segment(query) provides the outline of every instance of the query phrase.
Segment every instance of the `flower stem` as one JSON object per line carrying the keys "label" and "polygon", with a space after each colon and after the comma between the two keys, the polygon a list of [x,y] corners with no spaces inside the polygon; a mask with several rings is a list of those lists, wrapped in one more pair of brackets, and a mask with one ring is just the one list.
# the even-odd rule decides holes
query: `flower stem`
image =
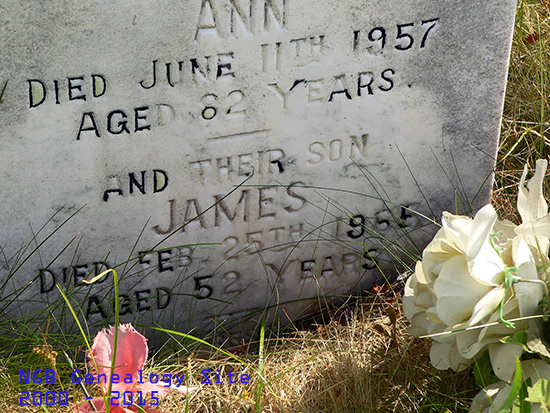
{"label": "flower stem", "polygon": [[119,298],[118,277],[116,271],[113,269],[109,269],[105,271],[94,277],[90,280],[83,280],[81,281],[87,284],[91,284],[94,283],[110,272],[114,273],[113,274],[115,295],[114,299],[115,303],[115,326],[114,339],[113,352],[111,362],[110,377],[108,390],[107,397],[108,395],[108,400],[106,404],[107,408],[107,411],[110,411],[110,406],[112,386],[113,384],[112,379],[114,374],[116,362],[116,358],[118,339],[119,315]]}

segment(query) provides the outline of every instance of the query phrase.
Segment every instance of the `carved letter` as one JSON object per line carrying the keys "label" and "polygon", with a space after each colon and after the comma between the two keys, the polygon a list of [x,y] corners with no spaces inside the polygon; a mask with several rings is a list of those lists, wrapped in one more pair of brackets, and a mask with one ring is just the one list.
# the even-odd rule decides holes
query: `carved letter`
{"label": "carved letter", "polygon": [[160,251],[158,253],[158,265],[159,271],[160,273],[168,271],[173,271],[173,266],[171,265],[166,265],[165,267],[164,263],[169,263],[171,259],[172,250],[170,249],[166,249],[168,250]]}
{"label": "carved letter", "polygon": [[333,86],[333,91],[332,91],[328,100],[330,103],[333,99],[335,95],[339,94],[343,94],[348,98],[346,99],[351,100],[352,98],[348,90],[348,88],[345,77],[347,76],[343,75],[338,75],[340,76],[335,76],[335,80]]}
{"label": "carved letter", "polygon": [[171,297],[171,290],[167,288],[160,287],[156,289],[157,291],[157,309],[164,309],[169,305]]}
{"label": "carved letter", "polygon": [[157,125],[160,127],[167,125],[170,122],[175,119],[175,111],[173,107],[167,104],[157,104]]}
{"label": "carved letter", "polygon": [[[370,72],[362,72],[364,73],[359,73],[358,78],[358,87],[357,92],[358,96],[362,96],[362,89],[367,88],[367,91],[369,95],[373,94],[372,88],[371,86],[374,81],[374,75]],[[363,77],[368,77],[368,83],[364,83],[363,81]]]}
{"label": "carved letter", "polygon": [[154,60],[153,63],[153,79],[151,85],[147,86],[144,85],[144,81],[141,81],[140,84],[144,89],[149,89],[156,85],[156,68],[157,60]]}
{"label": "carved letter", "polygon": [[146,290],[136,291],[135,294],[137,302],[137,303],[136,307],[139,312],[147,311],[147,310],[151,309],[151,305],[148,302],[148,300],[151,292],[150,288]]}
{"label": "carved letter", "polygon": [[[80,83],[85,78],[81,77],[76,77],[74,78],[68,78],[68,90],[69,100],[86,100],[86,99],[85,95],[83,95],[73,96],[73,90],[81,91],[82,84]],[[75,84],[72,83],[75,81],[79,81],[79,83]]]}
{"label": "carved letter", "polygon": [[86,318],[89,319],[92,315],[99,314],[104,319],[108,318],[99,300],[96,296],[92,296],[88,298],[87,310],[86,313]]}
{"label": "carved letter", "polygon": [[184,226],[181,231],[184,232],[186,228],[190,223],[194,222],[194,223],[198,222],[201,228],[206,228],[206,226],[202,212],[197,199],[191,199],[187,200],[187,205],[184,217]]}
{"label": "carved letter", "polygon": [[234,36],[235,32],[236,22],[237,21],[236,16],[240,24],[241,29],[247,34],[252,34],[252,23],[253,19],[252,10],[252,5],[250,4],[250,0],[248,0],[248,4],[245,6],[245,10],[248,9],[249,13],[248,15],[240,8],[235,0],[229,0],[229,2],[231,13],[231,22],[230,31]]}
{"label": "carved letter", "polygon": [[[130,132],[127,126],[126,114],[121,110],[117,110],[110,112],[107,118],[107,129],[109,133],[116,135],[125,132],[129,134]],[[120,115],[123,120],[119,121],[117,125],[118,129],[120,130],[113,130],[112,125],[112,119],[114,115]]]}
{"label": "carved letter", "polygon": [[165,234],[171,233],[173,230],[175,225],[174,220],[175,222],[175,205],[176,199],[171,199],[173,200],[169,200],[170,208],[170,223],[168,229],[165,231],[161,229],[159,225],[154,226],[152,229],[158,234],[164,235]]}
{"label": "carved letter", "polygon": [[243,221],[248,222],[249,201],[249,190],[242,190],[241,196],[236,206],[233,215],[229,208],[225,203],[223,197],[219,195],[214,196],[216,204],[215,207],[215,226],[220,226],[220,221],[221,213],[223,213],[230,222],[233,223],[237,215],[238,208],[241,203],[243,203]]}
{"label": "carved letter", "polygon": [[28,80],[29,86],[29,108],[37,107],[45,101],[46,97],[46,88],[45,84],[41,81],[36,79],[31,79],[33,80]]}
{"label": "carved letter", "polygon": [[[146,121],[148,107],[139,107],[141,108],[136,108],[134,109],[135,119],[135,129],[134,131],[136,132],[144,130],[150,130],[151,125],[147,124],[143,125],[140,126],[140,120],[142,120]],[[144,112],[144,116],[140,116],[140,112]]]}
{"label": "carved letter", "polygon": [[180,73],[180,77],[179,75],[180,80],[177,82],[172,83],[171,68],[171,63],[166,63],[166,71],[167,81],[170,86],[172,87],[176,86],[174,85],[181,82],[181,73],[181,72],[183,68],[183,61],[180,61],[178,64],[179,71]]}
{"label": "carved letter", "polygon": [[213,32],[217,37],[220,37],[220,34],[216,25],[216,18],[215,13],[211,4],[210,0],[202,0],[201,10],[200,10],[198,22],[195,37],[195,41],[197,41],[200,34],[205,34]]}
{"label": "carved letter", "polygon": [[104,202],[107,202],[111,193],[118,193],[119,196],[123,196],[123,191],[120,189],[121,187],[118,177],[119,176],[112,176],[110,177],[109,178],[109,183],[107,187],[112,189],[109,189],[104,192],[103,199]]}
{"label": "carved letter", "polygon": [[[119,315],[132,314],[131,303],[131,298],[124,294],[119,294],[119,300],[120,310]],[[113,308],[115,308],[114,305],[115,304],[113,301]]]}
{"label": "carved letter", "polygon": [[146,194],[145,183],[145,175],[146,171],[141,171],[141,184],[136,180],[135,175],[134,173],[130,173],[129,176],[129,190],[130,194],[132,194],[134,190],[134,186],[136,186],[139,191],[143,194]]}
{"label": "carved letter", "polygon": [[301,83],[306,83],[305,79],[300,79],[302,80],[296,80],[293,85],[286,94],[281,90],[277,84],[270,84],[268,85],[274,92],[279,98],[281,98],[284,110],[285,109],[287,109],[287,97],[293,89]]}
{"label": "carved letter", "polygon": [[105,94],[106,90],[106,78],[101,75],[92,74],[92,83],[93,97],[97,98],[102,96]]}
{"label": "carved letter", "polygon": [[[98,138],[101,137],[98,129],[96,124],[93,112],[85,112],[87,113],[83,113],[82,119],[77,136],[76,140],[80,140],[80,136],[82,132],[87,131],[94,131],[95,134]],[[90,117],[89,118],[91,122],[91,126],[85,127],[84,126],[87,117]]]}
{"label": "carved letter", "polygon": [[190,59],[192,72],[193,76],[193,80],[198,84],[200,82],[196,81],[200,78],[203,81],[207,81],[210,71],[210,62],[211,56],[205,56],[206,63],[204,66],[204,70],[201,70],[201,66],[196,58]]}
{"label": "carved letter", "polygon": [[165,171],[161,170],[154,170],[153,173],[153,179],[154,183],[153,188],[153,192],[156,193],[161,192],[167,187],[168,183],[168,177]]}
{"label": "carved letter", "polygon": [[389,83],[389,86],[385,87],[379,86],[379,89],[383,91],[389,91],[393,88],[394,84],[393,80],[385,74],[390,73],[393,75],[395,74],[395,71],[391,69],[386,69],[388,70],[383,71],[381,76],[382,78],[383,79]]}
{"label": "carved letter", "polygon": [[269,207],[269,206],[273,207],[273,198],[269,197],[264,197],[264,192],[273,191],[277,192],[275,187],[259,187],[259,198],[258,215],[258,219],[269,217],[273,217],[276,215],[276,211],[268,212],[264,211],[264,207]]}
{"label": "carved letter", "polygon": [[356,136],[350,136],[351,140],[350,158],[355,159],[355,154],[356,154],[360,157],[365,157],[367,156],[367,152],[368,134],[363,134],[360,141]]}
{"label": "carved letter", "polygon": [[286,0],[282,0],[282,4],[280,8],[273,5],[273,0],[264,0],[264,28],[267,32],[270,28],[268,15],[272,17],[271,21],[275,22],[278,26],[279,30],[285,28],[286,24]]}
{"label": "carved letter", "polygon": [[299,195],[298,195],[292,191],[292,187],[296,185],[300,185],[304,186],[305,184],[301,182],[295,182],[290,184],[287,188],[287,193],[290,197],[300,201],[300,205],[298,207],[294,207],[288,206],[284,207],[285,210],[290,213],[295,212],[299,210],[306,204],[307,200],[303,197]]}
{"label": "carved letter", "polygon": [[52,291],[56,284],[56,281],[54,273],[50,270],[46,269],[41,269],[40,272],[40,293],[43,294]]}

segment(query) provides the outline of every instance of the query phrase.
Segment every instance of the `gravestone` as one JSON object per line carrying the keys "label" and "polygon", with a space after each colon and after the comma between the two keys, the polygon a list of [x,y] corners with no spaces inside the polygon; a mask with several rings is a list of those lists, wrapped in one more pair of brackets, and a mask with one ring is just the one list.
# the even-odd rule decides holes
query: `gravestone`
{"label": "gravestone", "polygon": [[80,281],[113,266],[120,276],[120,309],[123,320],[189,331],[216,330],[216,335],[239,340],[252,334],[265,308],[268,325],[281,325],[329,299],[369,287],[384,274],[394,276],[404,262],[414,260],[433,234],[442,209],[464,214],[489,202],[515,10],[514,0],[437,1],[243,0],[128,1],[28,2],[5,0],[0,17],[0,86],[4,91],[0,107],[1,173],[3,226],[1,231],[3,312],[13,317],[36,312],[61,302],[56,283],[71,296],[83,319],[94,325],[113,321],[113,275],[89,287]]}

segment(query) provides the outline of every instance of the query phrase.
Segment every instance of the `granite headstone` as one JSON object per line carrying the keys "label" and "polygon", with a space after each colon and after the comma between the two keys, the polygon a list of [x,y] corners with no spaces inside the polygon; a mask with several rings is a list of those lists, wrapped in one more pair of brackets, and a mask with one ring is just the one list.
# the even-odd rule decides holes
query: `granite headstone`
{"label": "granite headstone", "polygon": [[120,311],[123,319],[187,331],[215,330],[217,335],[238,340],[250,336],[266,308],[268,325],[282,325],[328,299],[366,288],[384,274],[396,274],[402,264],[415,258],[434,232],[442,209],[465,214],[489,201],[516,4],[515,0],[348,0],[132,0],[95,0],[32,2],[5,0],[0,6],[0,79],[1,228],[0,234],[3,313],[13,317],[43,310],[46,305],[60,302],[56,284],[69,293],[89,324],[113,322],[113,275],[90,287],[80,281],[111,267],[120,275]]}

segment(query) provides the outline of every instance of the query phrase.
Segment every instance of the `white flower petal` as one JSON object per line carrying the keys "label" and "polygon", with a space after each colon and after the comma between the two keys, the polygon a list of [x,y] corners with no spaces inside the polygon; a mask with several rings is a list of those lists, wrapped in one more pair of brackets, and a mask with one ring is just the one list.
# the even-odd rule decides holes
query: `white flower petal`
{"label": "white flower petal", "polygon": [[451,367],[449,359],[449,355],[451,350],[451,346],[453,346],[453,343],[445,343],[433,342],[432,346],[430,350],[430,361],[433,366],[438,369],[443,370],[447,369]]}
{"label": "white flower petal", "polygon": [[[499,391],[493,399],[493,403],[495,407],[497,410],[490,410],[491,413],[498,411],[505,403],[511,391],[512,387],[510,386],[506,386],[501,390]],[[530,412],[533,413],[535,412]]]}
{"label": "white flower petal", "polygon": [[467,359],[473,359],[477,355],[484,351],[488,345],[493,343],[499,341],[502,336],[496,337],[481,338],[479,330],[467,330],[469,331],[464,331],[457,334],[455,339],[457,348],[461,356]]}
{"label": "white flower petal", "polygon": [[418,298],[427,295],[427,293],[419,294],[417,281],[414,273],[407,281],[402,302],[404,312],[407,318],[411,323],[409,330],[410,334],[417,337],[428,333],[427,329],[431,323],[427,316],[425,307],[417,305]]}
{"label": "white flower petal", "polygon": [[417,287],[417,282],[415,274],[410,276],[405,285],[404,294],[402,302],[403,309],[406,317],[410,320],[414,314],[418,311],[418,309],[414,302],[415,302],[415,298]]}
{"label": "white flower petal", "polygon": [[501,407],[494,404],[495,396],[501,392],[505,391],[501,389],[509,388],[506,394],[506,398],[509,393],[511,389],[506,383],[502,382],[497,382],[499,383],[494,383],[481,390],[473,399],[472,404],[470,408],[469,413],[491,413],[495,411],[492,407],[493,404],[496,407]]}
{"label": "white flower petal", "polygon": [[499,243],[505,243],[509,240],[513,239],[516,236],[515,229],[518,226],[512,222],[508,220],[497,220],[493,228],[494,230],[494,236],[495,240]]}
{"label": "white flower petal", "polygon": [[466,247],[466,255],[468,259],[474,259],[478,254],[483,246],[487,241],[495,223],[497,220],[497,216],[493,207],[489,204],[480,209],[474,218]]}
{"label": "white flower petal", "polygon": [[545,215],[536,219],[523,223],[515,228],[515,233],[521,235],[532,235],[537,234],[537,235],[550,237],[550,215]]}
{"label": "white flower petal", "polygon": [[477,325],[484,319],[492,314],[497,311],[500,303],[505,294],[505,289],[499,286],[492,289],[476,303],[472,312],[471,318],[466,322],[464,327],[469,326]]}
{"label": "white flower petal", "polygon": [[[492,314],[487,321],[488,324],[497,323],[498,324],[485,327],[480,331],[478,339],[481,342],[488,344],[498,342],[502,337],[511,336],[520,331],[525,330],[528,326],[529,321],[514,321],[515,328],[508,327],[506,324],[500,322],[499,310]],[[515,319],[519,318],[519,312],[517,300],[511,299],[504,305],[503,316],[505,320]]]}
{"label": "white flower petal", "polygon": [[532,384],[534,384],[541,379],[550,379],[550,365],[544,361],[539,359],[530,359],[532,360],[522,361],[522,371],[524,379],[527,378],[532,378]]}
{"label": "white flower petal", "polygon": [[442,223],[445,238],[452,241],[460,251],[465,251],[467,244],[469,235],[471,231],[473,221],[471,218],[464,216],[459,216],[451,214],[447,212],[443,212]]}
{"label": "white flower petal", "polygon": [[425,274],[424,269],[423,261],[418,261],[416,264],[415,269],[415,273],[410,277],[415,279],[415,283],[426,286],[432,282],[433,280],[427,278]]}
{"label": "white flower petal", "polygon": [[407,318],[410,320],[411,324],[407,329],[412,336],[417,337],[424,335],[430,334],[428,329],[432,324],[430,320],[426,317],[425,313],[421,312]]}
{"label": "white flower petal", "polygon": [[[456,255],[462,255],[461,251],[455,247],[453,243],[448,240],[442,239],[434,239],[426,248],[423,253],[422,263],[423,267],[423,272],[422,279],[418,276],[419,281],[427,284],[433,282],[439,273],[442,265],[445,261]],[[443,230],[439,231],[443,233]]]}
{"label": "white flower petal", "polygon": [[441,329],[444,330],[448,327],[444,324],[443,324],[436,310],[435,306],[432,307],[426,310],[426,315],[430,321],[435,324],[441,324]]}
{"label": "white flower petal", "polygon": [[525,223],[547,215],[548,211],[548,206],[544,198],[542,188],[544,177],[547,167],[547,161],[538,159],[536,163],[536,168],[535,173],[528,183],[526,189],[525,184],[528,170],[527,165],[525,165],[518,190],[518,210],[522,218],[522,222]]}
{"label": "white flower petal", "polygon": [[420,308],[427,309],[432,307],[435,305],[434,300],[433,294],[431,294],[428,290],[424,288],[420,285],[416,295],[415,298],[415,305]]}
{"label": "white flower petal", "polygon": [[[474,357],[486,349],[489,344],[496,343],[502,338],[506,336],[512,336],[521,329],[525,328],[526,324],[525,325],[521,322],[515,322],[516,328],[511,328],[501,323],[479,329],[461,332],[456,335],[457,348],[462,356],[469,359]],[[520,314],[517,305],[517,300],[509,300],[504,306],[503,313],[505,319],[517,318]],[[499,311],[495,310],[488,319],[482,321],[488,324],[500,321]]]}
{"label": "white flower petal", "polygon": [[496,286],[502,284],[504,280],[504,274],[505,264],[493,246],[487,242],[485,242],[482,247],[477,256],[467,263],[473,277],[480,281],[488,286]]}
{"label": "white flower petal", "polygon": [[502,380],[508,382],[511,380],[516,370],[516,365],[515,358],[521,356],[523,352],[523,346],[516,344],[495,343],[488,346],[491,363],[496,376]]}
{"label": "white flower petal", "polygon": [[444,370],[451,368],[455,371],[461,371],[467,368],[473,361],[464,359],[457,351],[455,343],[445,343],[433,342],[430,352],[430,362],[436,369]]}
{"label": "white flower petal", "polygon": [[[521,237],[515,237],[513,244],[513,249],[514,261],[516,262],[517,276],[523,280],[539,280],[535,261],[527,242]],[[513,285],[518,301],[520,316],[529,316],[534,314],[542,298],[543,293],[541,285],[532,283],[523,282],[519,282]]]}
{"label": "white flower petal", "polygon": [[[434,298],[433,294],[429,292],[427,286],[418,282],[418,276],[422,274],[422,267],[421,262],[417,262],[415,273],[409,277],[406,283],[402,304],[405,315],[411,323],[409,330],[410,334],[417,337],[421,335],[430,334],[433,329],[433,322],[430,316],[430,308],[434,306]],[[440,319],[436,321],[440,324]]]}
{"label": "white flower petal", "polygon": [[530,247],[541,257],[546,257],[548,254],[550,231],[550,214],[537,219],[520,225],[516,227],[515,231],[518,235],[522,235],[526,240]]}
{"label": "white flower petal", "polygon": [[437,279],[434,284],[434,291],[436,298],[436,309],[440,319],[448,326],[452,326],[464,322],[470,318],[474,306],[491,288],[479,282],[470,275],[464,257],[458,256],[452,258],[445,262]]}
{"label": "white flower petal", "polygon": [[435,304],[433,294],[429,291],[428,286],[419,282],[419,278],[422,278],[422,267],[421,262],[417,262],[415,273],[409,277],[406,283],[403,298],[403,308],[406,316],[410,319],[413,315],[419,311],[424,311],[431,307]]}

